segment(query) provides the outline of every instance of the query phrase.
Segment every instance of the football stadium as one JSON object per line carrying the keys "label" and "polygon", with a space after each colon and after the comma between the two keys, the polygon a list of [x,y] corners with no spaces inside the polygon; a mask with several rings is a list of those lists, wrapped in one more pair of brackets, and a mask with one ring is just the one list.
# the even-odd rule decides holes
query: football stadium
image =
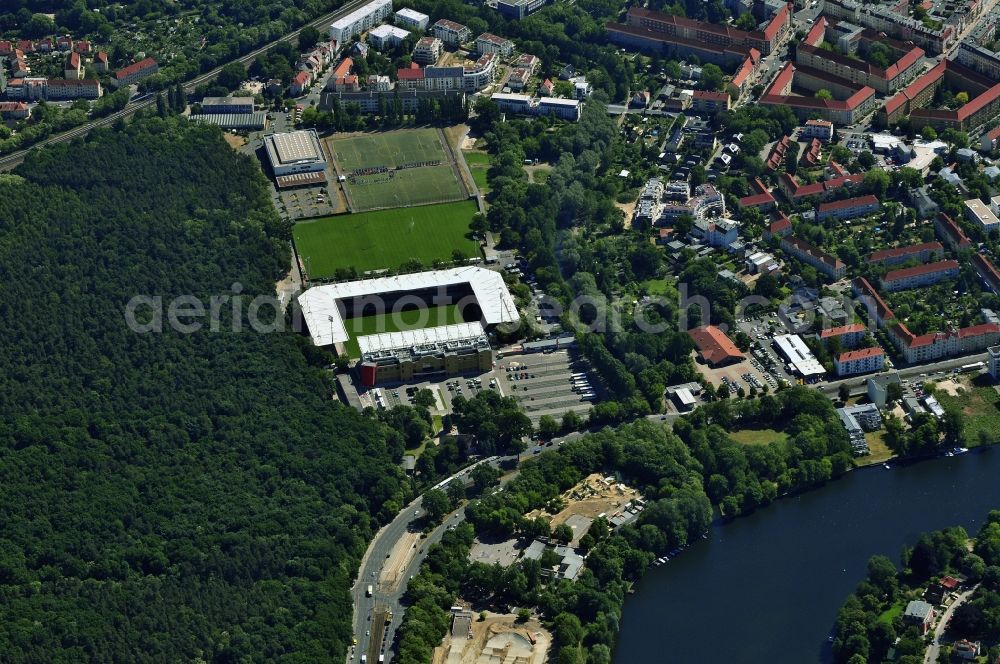
{"label": "football stadium", "polygon": [[[313,342],[317,346],[334,346],[338,355],[351,356],[349,346],[356,344],[361,382],[367,386],[388,382],[405,381],[443,374],[450,375],[473,370],[488,370],[492,365],[492,355],[486,333],[497,325],[517,322],[519,318],[516,305],[500,273],[478,267],[463,267],[311,287],[298,297],[298,302]],[[419,311],[416,322],[405,313]],[[454,307],[450,314],[440,315],[444,307]],[[352,335],[354,329],[375,333]],[[382,326],[371,326],[381,318]]]}

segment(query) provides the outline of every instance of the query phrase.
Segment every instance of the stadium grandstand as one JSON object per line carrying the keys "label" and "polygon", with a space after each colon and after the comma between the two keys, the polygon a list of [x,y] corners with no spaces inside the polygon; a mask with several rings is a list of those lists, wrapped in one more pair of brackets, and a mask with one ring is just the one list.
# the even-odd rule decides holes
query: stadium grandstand
{"label": "stadium grandstand", "polygon": [[[500,273],[478,267],[470,266],[445,270],[430,271],[312,287],[299,296],[298,301],[314,344],[318,346],[336,345],[337,353],[344,353],[344,344],[350,337],[344,320],[372,315],[385,315],[398,310],[403,306],[423,305],[429,308],[449,304],[464,305],[464,317],[467,321],[478,317],[484,331],[503,323],[511,323],[520,320],[516,305]],[[365,342],[370,353],[396,343],[390,333]],[[418,340],[414,333],[398,337],[408,343]],[[476,315],[469,315],[474,308]]]}

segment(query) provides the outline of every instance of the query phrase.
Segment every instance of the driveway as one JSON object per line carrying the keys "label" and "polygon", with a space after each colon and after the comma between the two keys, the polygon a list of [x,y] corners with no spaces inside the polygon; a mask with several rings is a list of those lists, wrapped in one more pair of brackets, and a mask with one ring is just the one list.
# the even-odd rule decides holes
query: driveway
{"label": "driveway", "polygon": [[924,664],[932,664],[938,661],[942,636],[946,630],[949,621],[955,609],[967,600],[978,588],[980,584],[976,584],[974,587],[960,594],[958,598],[946,609],[936,626],[931,644],[929,645],[925,654]]}

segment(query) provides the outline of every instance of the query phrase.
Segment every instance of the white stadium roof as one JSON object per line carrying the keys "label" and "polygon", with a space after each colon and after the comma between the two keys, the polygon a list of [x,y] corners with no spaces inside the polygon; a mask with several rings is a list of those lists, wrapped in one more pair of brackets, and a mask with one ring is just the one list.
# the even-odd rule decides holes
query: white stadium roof
{"label": "white stadium roof", "polygon": [[480,322],[474,322],[404,331],[388,332],[364,336],[357,339],[361,355],[421,346],[475,339],[484,335],[485,332]]}
{"label": "white stadium roof", "polygon": [[486,326],[518,321],[518,314],[516,305],[499,273],[483,268],[471,266],[444,270],[430,271],[380,278],[325,285],[312,287],[299,296],[298,300],[314,344],[320,346],[345,342],[349,338],[338,303],[341,300],[359,297],[440,288],[467,283],[471,288],[481,311]]}

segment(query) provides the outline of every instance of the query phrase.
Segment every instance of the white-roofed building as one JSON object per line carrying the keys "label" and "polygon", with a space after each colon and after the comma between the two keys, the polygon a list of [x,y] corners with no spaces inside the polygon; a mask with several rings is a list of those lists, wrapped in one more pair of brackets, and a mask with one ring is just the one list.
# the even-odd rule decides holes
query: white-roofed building
{"label": "white-roofed building", "polygon": [[338,47],[343,45],[352,38],[377,25],[392,13],[392,0],[373,0],[331,24],[329,30],[330,37],[337,42]]}
{"label": "white-roofed building", "polygon": [[429,378],[439,374],[452,375],[469,372],[487,372],[493,367],[493,353],[482,325],[478,322],[474,322],[413,330],[382,333],[357,338],[361,359],[357,367],[361,383],[368,387],[388,383],[410,382]]}
{"label": "white-roofed building", "polygon": [[384,24],[376,27],[369,31],[367,37],[367,42],[380,51],[390,48],[394,48],[402,43],[410,34],[410,32],[399,27]]}
{"label": "white-roofed building", "polygon": [[485,330],[480,322],[473,322],[401,331],[385,332],[358,337],[359,352],[363,357],[370,354],[389,353],[408,348],[430,346],[452,342],[460,342],[485,336]]}
{"label": "white-roofed building", "polygon": [[302,130],[293,132],[273,134],[265,137],[265,148],[275,176],[279,177],[290,174],[301,173],[324,172],[326,167],[326,160],[315,130]]}
{"label": "white-roofed building", "polygon": [[799,335],[787,335],[777,335],[773,338],[775,344],[795,373],[803,377],[821,376],[827,372],[813,354]]}
{"label": "white-roofed building", "polygon": [[425,31],[429,23],[429,16],[415,10],[408,8],[403,8],[395,12],[395,20],[396,24],[407,29]]}
{"label": "white-roofed building", "polygon": [[474,297],[481,313],[481,322],[486,327],[519,321],[516,305],[500,273],[478,267],[470,266],[318,286],[309,289],[299,296],[298,301],[314,344],[320,346],[345,343],[349,337],[344,321],[369,305],[377,309],[382,304],[382,312],[390,312],[402,296],[411,296],[437,306],[456,303],[464,291]]}

